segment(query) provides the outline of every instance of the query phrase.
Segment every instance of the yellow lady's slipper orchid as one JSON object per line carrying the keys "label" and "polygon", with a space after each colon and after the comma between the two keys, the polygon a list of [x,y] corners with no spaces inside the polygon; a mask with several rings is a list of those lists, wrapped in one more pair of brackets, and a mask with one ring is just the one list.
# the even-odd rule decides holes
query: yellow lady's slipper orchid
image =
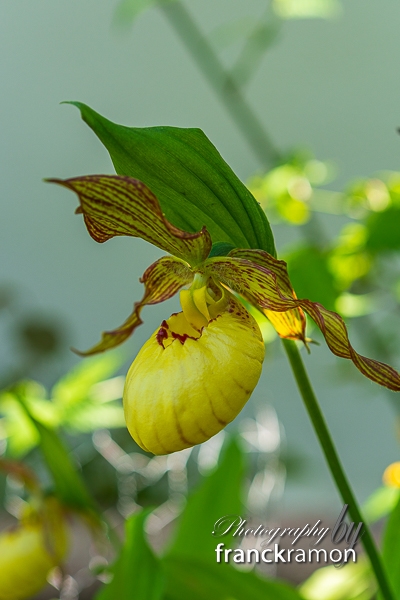
{"label": "yellow lady's slipper orchid", "polygon": [[141,279],[145,286],[144,298],[134,305],[133,312],[120,328],[103,333],[100,343],[81,355],[88,355],[107,350],[125,341],[142,321],[140,317],[143,306],[168,300],[183,287],[191,286],[180,293],[182,311],[162,323],[139,353],[128,373],[124,394],[124,408],[129,431],[141,447],[157,454],[172,452],[204,441],[215,434],[237,415],[251,394],[259,378],[264,352],[260,331],[255,321],[235,298],[239,296],[266,315],[281,337],[306,341],[304,311],[314,320],[322,332],[331,351],[338,356],[350,359],[366,377],[393,390],[400,391],[400,374],[388,365],[359,355],[350,344],[345,325],[340,316],[307,299],[297,299],[290,283],[285,263],[258,249],[234,249],[226,256],[209,257],[212,244],[210,236],[205,227],[197,233],[190,233],[177,228],[165,219],[157,199],[143,183],[129,177],[96,175],[65,180],[51,180],[76,192],[81,203],[76,212],[82,213],[89,233],[98,242],[104,242],[114,236],[125,235],[140,237],[174,256],[162,257],[148,268]]}
{"label": "yellow lady's slipper orchid", "polygon": [[195,290],[190,300],[191,290],[181,292],[181,300],[184,310],[165,321],[142,348],[129,370],[126,380],[124,395],[124,406],[127,425],[132,436],[142,448],[155,454],[162,454],[182,449],[205,441],[218,432],[235,418],[249,398],[260,377],[264,353],[264,346],[259,328],[253,317],[232,297],[228,300],[225,293],[221,291],[224,306],[217,309],[217,304],[204,286]]}
{"label": "yellow lady's slipper orchid", "polygon": [[0,600],[21,600],[30,598],[46,585],[48,572],[63,560],[67,549],[67,535],[64,516],[60,504],[53,498],[47,498],[38,511],[30,507],[24,514],[18,525],[0,534]]}

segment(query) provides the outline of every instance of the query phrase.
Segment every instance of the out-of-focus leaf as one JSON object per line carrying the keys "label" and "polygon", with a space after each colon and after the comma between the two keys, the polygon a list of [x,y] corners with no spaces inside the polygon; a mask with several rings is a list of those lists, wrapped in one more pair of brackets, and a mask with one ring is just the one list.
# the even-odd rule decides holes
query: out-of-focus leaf
{"label": "out-of-focus leaf", "polygon": [[52,476],[55,486],[57,497],[70,507],[84,510],[89,509],[93,509],[93,501],[87,489],[83,480],[64,445],[56,432],[46,427],[37,421],[33,421],[40,435],[39,446],[47,466]]}
{"label": "out-of-focus leaf", "polygon": [[330,566],[318,569],[301,585],[300,590],[303,597],[307,600],[369,600],[375,596],[376,590],[376,583],[370,566],[367,560],[361,557],[357,563],[347,563],[343,568],[339,569],[334,566]]}
{"label": "out-of-focus leaf", "polygon": [[73,407],[88,398],[91,388],[96,384],[100,382],[116,372],[121,366],[124,360],[121,354],[114,352],[83,360],[55,385],[51,392],[51,396],[54,402],[65,407]]}
{"label": "out-of-focus leaf", "polygon": [[291,253],[285,257],[288,263],[288,268],[292,284],[296,293],[299,298],[309,298],[324,305],[328,310],[335,310],[335,302],[338,295],[333,276],[328,268],[326,254],[317,248],[309,246],[305,246]]}
{"label": "out-of-focus leaf", "polygon": [[4,393],[0,395],[0,414],[3,418],[0,420],[2,432],[7,441],[7,450],[9,455],[13,457],[20,458],[36,446],[39,440],[39,435],[37,430],[16,398],[10,393]]}
{"label": "out-of-focus leaf", "polygon": [[393,511],[400,498],[400,490],[392,487],[382,486],[371,494],[362,507],[362,513],[366,520],[368,522],[372,523],[386,516]]}
{"label": "out-of-focus leaf", "polygon": [[[396,178],[385,176],[386,182],[381,179],[377,178],[357,180],[350,185],[343,195],[342,200],[344,211],[353,218],[358,219],[363,219],[367,217],[371,211],[378,212],[386,210],[396,198]],[[389,189],[394,185],[394,189]]]}
{"label": "out-of-focus leaf", "polygon": [[[301,600],[302,596],[295,589],[284,583],[260,578],[251,572],[238,571],[228,564],[208,562],[192,558],[171,556],[163,560],[167,579],[165,600],[294,600]],[[192,544],[197,543],[194,538]]]}
{"label": "out-of-focus leaf", "polygon": [[377,303],[374,294],[353,294],[344,292],[336,300],[336,309],[342,316],[351,318],[371,314],[376,309]]}
{"label": "out-of-focus leaf", "polygon": [[30,397],[26,397],[26,403],[33,417],[42,423],[52,428],[58,426],[60,422],[60,417],[59,412],[56,405],[51,401],[40,398]]}
{"label": "out-of-focus leaf", "polygon": [[388,519],[383,537],[382,552],[382,556],[387,575],[391,584],[392,589],[396,598],[400,597],[400,537],[399,533],[400,529],[400,500],[399,500],[392,511]]}
{"label": "out-of-focus leaf", "polygon": [[400,249],[400,207],[394,206],[383,212],[378,212],[371,214],[367,220],[366,225],[368,233],[366,244],[367,249],[373,253],[392,251]]}
{"label": "out-of-focus leaf", "polygon": [[273,0],[273,8],[280,17],[284,19],[319,18],[332,18],[340,13],[341,6],[337,0]]}
{"label": "out-of-focus leaf", "polygon": [[103,587],[96,596],[96,600],[162,600],[164,587],[164,578],[160,563],[151,550],[144,536],[144,521],[148,515],[148,511],[143,511],[138,514],[132,516],[126,521],[125,530],[126,534],[123,548],[112,570],[113,578],[109,584]]}
{"label": "out-of-focus leaf", "polygon": [[97,429],[110,428],[117,428],[125,426],[124,414],[122,404],[110,403],[106,404],[91,404],[80,406],[70,412],[68,420],[64,424],[75,432],[90,432]]}
{"label": "out-of-focus leaf", "polygon": [[187,129],[172,127],[131,128],[112,123],[82,103],[71,102],[80,109],[83,120],[89,125],[108,150],[117,173],[136,178],[145,183],[156,196],[166,217],[176,226],[191,232],[198,232],[205,224],[214,242],[227,242],[242,248],[260,248],[275,256],[273,236],[265,214],[252,195],[227,164],[210,141],[200,129]]}
{"label": "out-of-focus leaf", "polygon": [[143,11],[152,7],[158,4],[165,4],[176,1],[178,0],[121,0],[116,9],[114,17],[115,25],[124,27],[132,25],[137,16],[139,16]]}
{"label": "out-of-focus leaf", "polygon": [[283,220],[295,225],[301,225],[308,221],[310,216],[310,207],[313,203],[316,194],[320,194],[322,190],[315,190],[315,186],[319,186],[326,183],[332,179],[334,170],[331,164],[313,159],[307,152],[303,151],[295,154],[285,163],[271,170],[264,175],[259,175],[252,178],[249,183],[251,191],[270,217],[279,220]]}
{"label": "out-of-focus leaf", "polygon": [[26,416],[36,430],[39,437],[38,443],[47,467],[53,479],[57,497],[68,506],[77,510],[90,511],[94,509],[93,501],[86,487],[84,482],[64,445],[59,436],[56,432],[37,420],[30,411],[29,405],[24,398],[24,391],[22,387],[19,396],[19,400],[21,407],[24,411]]}
{"label": "out-of-focus leaf", "polygon": [[243,478],[244,462],[243,454],[236,440],[232,439],[224,449],[217,470],[205,478],[198,490],[191,495],[180,519],[178,530],[168,555],[177,557],[181,556],[213,560],[215,555],[215,546],[220,540],[227,545],[232,538],[230,534],[221,538],[213,537],[212,532],[216,521],[226,515],[241,515],[243,507],[241,500],[241,487]]}
{"label": "out-of-focus leaf", "polygon": [[125,27],[126,26],[130,26],[138,15],[145,10],[149,8],[155,4],[158,0],[121,0],[116,9],[114,17],[114,21],[116,25]]}
{"label": "out-of-focus leaf", "polygon": [[329,258],[329,267],[341,289],[346,290],[352,283],[368,274],[371,268],[372,262],[370,253],[365,250],[366,242],[368,233],[365,226],[360,223],[351,223],[344,226],[340,234],[335,247],[331,252]]}

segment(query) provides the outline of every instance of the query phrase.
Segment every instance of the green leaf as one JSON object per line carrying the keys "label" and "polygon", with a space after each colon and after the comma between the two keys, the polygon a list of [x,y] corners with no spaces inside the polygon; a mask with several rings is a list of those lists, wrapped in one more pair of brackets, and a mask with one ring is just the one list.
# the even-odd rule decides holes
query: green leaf
{"label": "green leaf", "polygon": [[400,490],[396,488],[387,486],[382,486],[371,494],[362,507],[362,513],[367,522],[373,523],[388,515],[395,507],[400,498]]}
{"label": "green leaf", "polygon": [[56,432],[48,428],[32,418],[32,421],[36,427],[40,436],[39,446],[44,458],[46,464],[52,476],[54,482],[57,497],[67,505],[78,510],[94,509],[93,501],[77,468],[71,459],[70,455]]}
{"label": "green leaf", "polygon": [[176,226],[194,233],[205,225],[211,235],[213,242],[227,242],[242,248],[259,248],[275,255],[273,236],[265,214],[250,192],[226,163],[210,141],[200,129],[189,129],[170,127],[131,128],[115,124],[100,115],[84,104],[77,102],[70,102],[80,109],[83,120],[89,125],[108,150],[117,173],[138,179],[146,184],[158,199],[167,219]]}
{"label": "green leaf", "polygon": [[[205,478],[199,489],[189,497],[188,502],[180,519],[178,530],[172,546],[168,552],[168,556],[184,556],[210,560],[214,559],[217,540],[212,534],[214,523],[220,518],[226,515],[240,515],[243,508],[241,501],[241,489],[244,471],[244,460],[243,453],[234,438],[225,449],[217,470]],[[222,541],[227,545],[229,537],[225,536]]]}
{"label": "green leaf", "polygon": [[17,398],[26,415],[37,432],[39,439],[38,444],[47,467],[50,472],[54,482],[56,495],[64,503],[74,509],[86,511],[94,513],[94,503],[86,487],[84,482],[64,445],[59,436],[56,432],[37,420],[31,413],[29,405],[26,401],[24,394],[24,388],[22,387],[16,391],[16,398]]}
{"label": "green leaf", "polygon": [[[301,600],[302,596],[293,588],[281,582],[261,579],[253,573],[240,571],[225,563],[216,564],[183,557],[170,557],[163,560],[167,579],[165,600],[292,600]],[[191,544],[195,545],[197,541],[194,537]]]}
{"label": "green leaf", "polygon": [[133,516],[126,521],[125,530],[126,534],[124,546],[112,570],[113,578],[111,582],[100,590],[96,596],[96,600],[159,600],[163,597],[164,579],[160,562],[153,554],[145,538],[143,529],[145,520],[148,515],[148,511],[143,511]]}
{"label": "green leaf", "polygon": [[385,529],[383,538],[382,555],[387,574],[393,591],[396,598],[400,598],[400,538],[399,534],[400,528],[400,500],[399,500],[390,515]]}
{"label": "green leaf", "polygon": [[369,600],[375,596],[376,590],[376,581],[369,563],[364,557],[360,557],[356,563],[348,563],[344,567],[339,569],[333,565],[326,567],[317,569],[300,587],[300,591],[306,600]]}
{"label": "green leaf", "polygon": [[119,26],[130,26],[138,15],[155,4],[157,0],[122,0],[118,5],[115,12],[114,19],[115,24]]}
{"label": "green leaf", "polygon": [[93,386],[113,374],[122,366],[124,359],[121,354],[115,352],[82,361],[65,376],[56,383],[51,392],[51,396],[54,402],[65,407],[74,407],[83,401],[87,399]]}
{"label": "green leaf", "polygon": [[0,397],[0,414],[2,418],[0,421],[4,435],[7,439],[7,454],[12,457],[21,458],[34,447],[36,446],[39,440],[39,435],[37,429],[27,415],[20,403],[12,393],[4,392]]}
{"label": "green leaf", "polygon": [[125,421],[123,409],[121,404],[114,403],[110,403],[102,405],[100,404],[87,404],[79,407],[68,414],[68,419],[65,420],[63,424],[74,431],[85,432],[91,432],[97,429],[107,428],[108,429],[125,427]]}
{"label": "green leaf", "polygon": [[116,9],[114,19],[115,25],[125,27],[130,26],[139,15],[146,10],[160,3],[165,4],[176,1],[178,0],[121,0]]}
{"label": "green leaf", "polygon": [[393,251],[400,249],[400,207],[390,207],[388,210],[371,214],[366,223],[368,234],[366,245],[367,249],[374,253]]}

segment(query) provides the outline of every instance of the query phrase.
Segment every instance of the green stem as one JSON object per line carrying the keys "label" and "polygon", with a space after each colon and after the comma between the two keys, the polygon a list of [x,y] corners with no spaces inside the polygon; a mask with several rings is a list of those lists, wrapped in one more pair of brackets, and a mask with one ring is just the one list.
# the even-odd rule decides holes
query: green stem
{"label": "green stem", "polygon": [[234,79],[224,68],[211,46],[181,2],[160,2],[160,8],[194,59],[196,63],[222,102],[264,167],[276,164],[281,158],[265,130],[263,124],[248,103]]}
{"label": "green stem", "polygon": [[310,418],[334,480],[344,503],[348,505],[349,513],[354,523],[364,523],[364,533],[361,540],[368,556],[384,600],[396,600],[389,584],[382,562],[368,527],[362,516],[355,497],[342,466],[330,433],[309,379],[299,352],[295,342],[288,340],[283,340],[283,344],[293,371],[296,382]]}

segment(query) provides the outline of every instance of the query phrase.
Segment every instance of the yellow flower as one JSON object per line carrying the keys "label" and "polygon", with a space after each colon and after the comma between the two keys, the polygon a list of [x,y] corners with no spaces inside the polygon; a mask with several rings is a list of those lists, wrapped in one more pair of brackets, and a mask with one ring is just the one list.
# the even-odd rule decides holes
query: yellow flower
{"label": "yellow flower", "polygon": [[322,332],[331,351],[338,356],[350,359],[365,376],[393,390],[400,391],[400,374],[389,366],[359,355],[350,344],[345,325],[340,316],[307,299],[297,299],[289,280],[286,264],[260,249],[232,249],[226,257],[213,255],[211,238],[205,227],[197,233],[183,232],[165,219],[157,199],[143,183],[128,177],[96,175],[65,180],[51,180],[76,192],[81,203],[76,212],[82,213],[89,233],[98,242],[104,242],[115,236],[126,235],[140,237],[172,255],[163,257],[148,267],[141,280],[145,286],[144,296],[124,323],[117,329],[103,333],[101,341],[83,355],[89,355],[115,347],[127,339],[142,321],[140,315],[144,306],[161,302],[170,298],[185,286],[180,297],[183,311],[164,321],[141,350],[130,368],[125,385],[124,406],[129,431],[142,448],[157,454],[172,452],[205,441],[234,419],[250,396],[259,378],[264,354],[261,334],[255,321],[236,299],[240,297],[265,314],[281,337],[306,341],[304,311],[314,320]]}
{"label": "yellow flower", "polygon": [[389,465],[385,470],[383,476],[383,482],[386,486],[400,489],[400,462],[396,462]]}
{"label": "yellow flower", "polygon": [[18,525],[0,534],[0,600],[22,600],[26,598],[30,598],[46,585],[47,577],[50,570],[61,563],[66,553],[67,547],[67,535],[64,516],[59,503],[53,498],[48,498],[43,504],[39,511],[30,507],[24,514]]}
{"label": "yellow flower", "polygon": [[[258,324],[242,305],[222,292],[223,308],[215,309],[217,304],[209,294],[213,291],[205,286],[195,289],[197,305],[188,298],[192,290],[180,292],[183,312],[173,315],[161,325],[142,348],[129,370],[124,391],[124,406],[127,425],[132,436],[143,449],[159,454],[176,451],[203,442],[213,436],[234,419],[249,398],[260,377],[264,353],[264,346]],[[198,306],[204,309],[201,314]]]}

